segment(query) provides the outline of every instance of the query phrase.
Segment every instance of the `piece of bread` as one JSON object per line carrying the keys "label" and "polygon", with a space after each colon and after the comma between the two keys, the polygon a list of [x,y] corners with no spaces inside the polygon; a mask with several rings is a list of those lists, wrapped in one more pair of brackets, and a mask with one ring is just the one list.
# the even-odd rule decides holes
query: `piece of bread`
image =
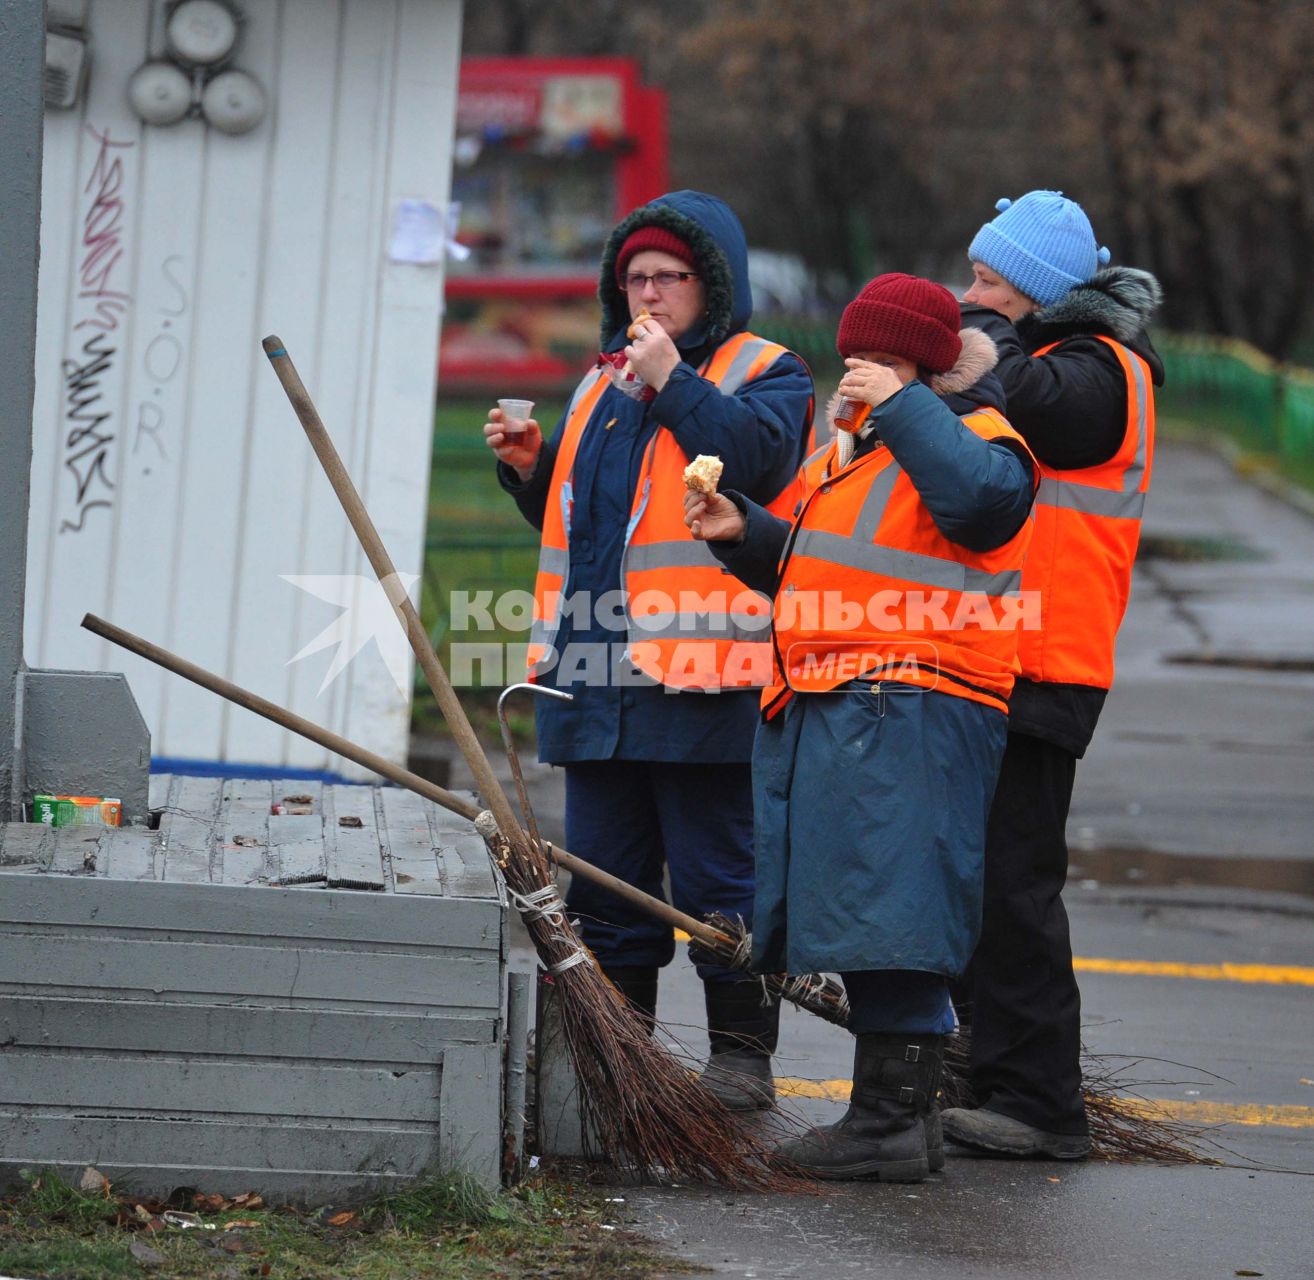
{"label": "piece of bread", "polygon": [[635,317],[627,329],[627,337],[632,341],[636,336],[636,327],[640,325],[651,321],[651,316],[645,308]]}
{"label": "piece of bread", "polygon": [[723,461],[715,455],[697,455],[684,471],[683,478],[687,488],[709,495],[715,494],[723,468]]}

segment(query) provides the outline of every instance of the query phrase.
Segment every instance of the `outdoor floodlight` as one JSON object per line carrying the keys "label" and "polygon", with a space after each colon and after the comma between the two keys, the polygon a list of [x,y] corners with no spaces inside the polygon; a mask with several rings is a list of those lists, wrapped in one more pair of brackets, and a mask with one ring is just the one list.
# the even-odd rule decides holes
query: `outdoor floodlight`
{"label": "outdoor floodlight", "polygon": [[209,66],[220,62],[232,52],[238,37],[238,21],[234,10],[220,0],[183,0],[174,9],[167,22],[166,35],[170,53],[182,63],[194,66]]}
{"label": "outdoor floodlight", "polygon": [[128,98],[132,109],[145,123],[155,125],[172,125],[182,120],[191,110],[193,91],[190,79],[180,68],[171,62],[161,60],[147,62],[134,73],[128,84]]}
{"label": "outdoor floodlight", "polygon": [[263,119],[266,109],[265,93],[260,84],[250,75],[239,70],[229,70],[216,75],[206,85],[201,98],[201,110],[207,122],[220,131],[233,135],[247,132]]}

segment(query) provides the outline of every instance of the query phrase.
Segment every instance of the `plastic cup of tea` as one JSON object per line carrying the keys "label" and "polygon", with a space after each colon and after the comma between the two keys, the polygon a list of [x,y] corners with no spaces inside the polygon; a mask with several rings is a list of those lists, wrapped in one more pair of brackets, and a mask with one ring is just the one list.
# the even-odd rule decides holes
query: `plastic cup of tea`
{"label": "plastic cup of tea", "polygon": [[520,435],[525,432],[534,407],[534,401],[518,399],[498,399],[498,406],[502,413],[504,430],[506,435]]}

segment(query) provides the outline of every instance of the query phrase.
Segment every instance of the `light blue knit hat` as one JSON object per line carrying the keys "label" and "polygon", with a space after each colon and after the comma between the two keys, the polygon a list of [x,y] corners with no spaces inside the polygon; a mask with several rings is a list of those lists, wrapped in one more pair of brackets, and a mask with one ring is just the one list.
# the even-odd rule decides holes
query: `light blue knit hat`
{"label": "light blue knit hat", "polygon": [[1097,246],[1089,219],[1080,205],[1057,192],[1035,189],[1014,202],[1004,198],[995,203],[1000,215],[980,228],[967,251],[970,259],[991,269],[1031,299],[1045,307],[1055,303],[1076,286],[1089,280],[1112,256],[1107,248]]}

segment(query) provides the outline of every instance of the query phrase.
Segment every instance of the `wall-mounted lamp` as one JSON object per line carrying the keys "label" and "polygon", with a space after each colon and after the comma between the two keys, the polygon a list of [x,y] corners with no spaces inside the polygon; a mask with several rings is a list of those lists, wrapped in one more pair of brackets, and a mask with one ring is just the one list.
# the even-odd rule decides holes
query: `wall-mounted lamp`
{"label": "wall-mounted lamp", "polygon": [[128,84],[128,99],[135,113],[149,125],[171,125],[189,116],[200,116],[220,132],[237,135],[253,129],[267,114],[267,95],[255,77],[229,66],[240,39],[243,16],[233,0],[169,0],[165,31],[167,58],[151,59],[136,71]]}

